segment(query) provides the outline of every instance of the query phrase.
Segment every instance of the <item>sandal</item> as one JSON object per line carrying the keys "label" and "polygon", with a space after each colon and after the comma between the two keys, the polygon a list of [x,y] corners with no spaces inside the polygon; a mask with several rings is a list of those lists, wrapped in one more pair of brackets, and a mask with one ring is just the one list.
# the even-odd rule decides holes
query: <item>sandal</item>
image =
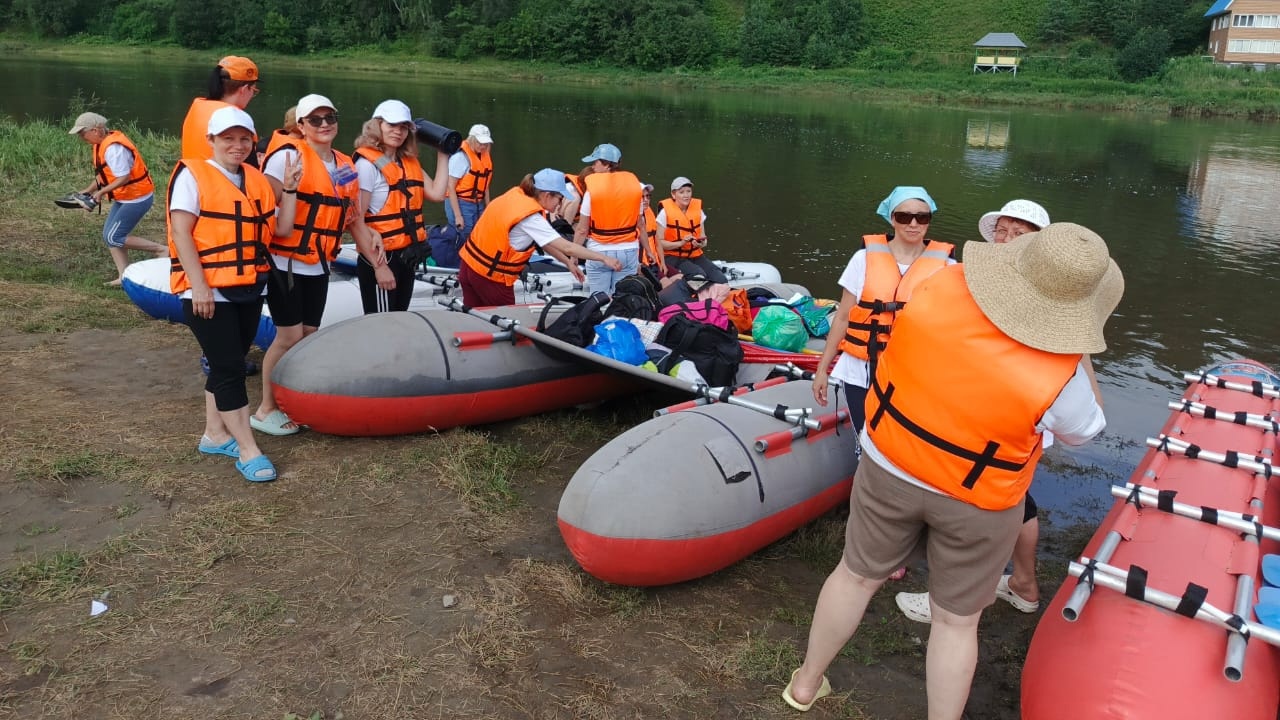
{"label": "sandal", "polygon": [[797,710],[803,712],[807,712],[813,705],[818,700],[831,694],[832,689],[826,676],[824,675],[820,686],[811,700],[807,703],[803,704],[794,699],[792,692],[792,686],[795,677],[799,670],[797,668],[792,674],[791,679],[782,692],[782,698],[788,705]]}
{"label": "sandal", "polygon": [[1040,605],[1039,601],[1030,601],[1018,595],[1009,585],[1012,575],[1002,575],[999,581],[996,592],[997,598],[1005,600],[1018,610],[1024,613],[1033,613],[1037,611]]}
{"label": "sandal", "polygon": [[[250,415],[250,425],[254,429],[267,434],[277,436],[287,436],[299,432],[301,428],[295,423],[282,411],[278,409],[268,414],[266,418],[260,419],[254,415]],[[293,428],[285,427],[293,423]]]}
{"label": "sandal", "polygon": [[277,472],[271,461],[264,454],[245,462],[237,461],[235,465],[246,481],[255,483],[268,482],[277,479]]}
{"label": "sandal", "polygon": [[237,442],[234,437],[221,444],[218,444],[203,435],[198,445],[198,449],[200,453],[208,455],[223,455],[239,459],[239,451]]}
{"label": "sandal", "polygon": [[931,624],[931,604],[929,592],[917,593],[898,592],[895,597],[895,601],[900,610],[911,620],[927,624]]}

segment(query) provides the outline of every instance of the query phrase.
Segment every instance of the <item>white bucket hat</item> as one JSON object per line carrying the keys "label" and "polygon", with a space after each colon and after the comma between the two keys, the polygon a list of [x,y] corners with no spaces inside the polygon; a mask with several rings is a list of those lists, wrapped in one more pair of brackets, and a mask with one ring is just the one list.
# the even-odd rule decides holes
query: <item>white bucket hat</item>
{"label": "white bucket hat", "polygon": [[980,233],[987,242],[994,242],[994,232],[998,219],[1003,216],[1007,216],[1027,222],[1039,229],[1047,227],[1050,223],[1050,217],[1045,208],[1035,202],[1023,199],[1016,199],[1005,204],[1000,210],[986,213],[980,218],[978,225]]}
{"label": "white bucket hat", "polygon": [[1102,238],[1087,228],[1072,223],[1057,223],[1002,244],[967,242],[963,251],[963,266],[966,283],[972,296],[985,316],[1005,334],[1023,344],[1047,352],[1065,354],[1098,353],[1107,349],[1102,328],[1122,297],[1124,286],[1123,276]]}

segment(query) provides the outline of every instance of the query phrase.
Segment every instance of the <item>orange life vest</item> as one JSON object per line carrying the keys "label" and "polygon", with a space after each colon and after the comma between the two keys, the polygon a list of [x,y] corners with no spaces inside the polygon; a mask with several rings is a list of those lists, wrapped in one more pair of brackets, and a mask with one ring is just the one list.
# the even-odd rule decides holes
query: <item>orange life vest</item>
{"label": "orange life vest", "polygon": [[[918,285],[946,265],[954,245],[927,239],[923,253],[911,264],[905,274],[901,273],[890,249],[886,235],[868,235],[863,237],[866,254],[866,274],[859,301],[850,309],[848,329],[838,348],[857,358],[868,361],[885,349],[897,313],[905,306]],[[870,341],[874,333],[874,344]]]}
{"label": "orange life vest", "polygon": [[509,238],[511,229],[525,218],[542,212],[542,208],[536,199],[528,196],[517,186],[492,201],[481,216],[460,251],[461,260],[478,274],[495,282],[508,286],[514,285],[536,248],[536,243],[521,252],[511,249]]}
{"label": "orange life vest", "polygon": [[460,148],[466,154],[469,161],[469,170],[458,181],[455,187],[455,193],[458,199],[476,203],[483,202],[491,181],[493,171],[491,153],[487,152],[482,158],[473,151],[469,143],[464,142]]}
{"label": "orange life vest", "polygon": [[641,244],[642,263],[649,265],[655,265],[659,263],[660,251],[658,244],[657,233],[658,228],[655,214],[651,207],[645,206],[644,211],[646,238]]}
{"label": "orange life vest", "polygon": [[1042,450],[1041,435],[1034,428],[1071,378],[1082,356],[1075,354],[1054,354],[1028,347],[1007,336],[986,318],[967,290],[962,265],[943,268],[918,287],[894,326],[893,341],[880,357],[866,404],[867,431],[874,445],[888,460],[911,476],[959,500],[987,510],[1002,510],[1015,506],[1026,493]]}
{"label": "orange life vest", "polygon": [[387,252],[405,248],[412,242],[423,242],[426,238],[423,210],[425,198],[425,183],[423,170],[417,158],[408,156],[392,161],[383,153],[369,147],[363,147],[356,150],[357,159],[364,159],[378,168],[388,183],[388,194],[384,204],[377,214],[369,214],[366,207],[365,223],[380,234]]}
{"label": "orange life vest", "polygon": [[264,153],[264,157],[272,154],[286,143],[300,140],[300,136],[296,136],[279,129],[273,131],[268,140],[268,144]]}
{"label": "orange life vest", "polygon": [[127,182],[107,194],[111,199],[119,201],[133,200],[154,193],[154,185],[149,175],[145,162],[134,144],[121,131],[115,130],[109,133],[97,144],[93,146],[93,166],[99,188],[104,187],[117,179],[108,166],[105,159],[106,149],[113,144],[117,144],[132,152],[134,160]]}
{"label": "orange life vest", "polygon": [[585,178],[586,193],[591,193],[591,202],[588,237],[603,244],[618,244],[638,241],[637,230],[643,193],[639,179],[629,171],[615,171],[604,173],[593,173]]}
{"label": "orange life vest", "polygon": [[[286,149],[295,149],[304,169],[297,190],[296,214],[292,234],[286,238],[272,237],[268,246],[272,254],[311,263],[320,262],[327,272],[328,262],[336,258],[340,249],[340,239],[346,225],[348,212],[358,204],[358,182],[353,180],[342,186],[335,186],[323,161],[304,139],[284,140],[276,152]],[[346,168],[354,179],[355,170],[351,159],[343,153],[333,150],[337,170]],[[264,167],[271,156],[264,159]]]}
{"label": "orange life vest", "polygon": [[565,176],[567,181],[573,185],[577,191],[580,200],[585,191],[585,185],[582,179],[576,174],[572,174],[566,173]]}
{"label": "orange life vest", "polygon": [[[682,211],[674,199],[666,198],[660,203],[665,212],[666,226],[664,237],[666,241],[689,240],[699,237],[702,229],[702,200],[692,197],[687,211]],[[693,246],[691,242],[686,242],[678,248],[665,250],[667,254],[680,258],[696,258],[703,255],[703,249]]]}
{"label": "orange life vest", "polygon": [[[168,207],[172,198],[173,181],[184,168],[191,173],[199,189],[199,211],[192,234],[207,283],[214,288],[254,285],[258,280],[258,275],[270,270],[265,243],[275,230],[274,214],[276,203],[271,185],[259,171],[251,167],[242,166],[244,189],[239,188],[220,171],[203,160],[185,159],[177,163],[169,183]],[[167,235],[171,262],[170,287],[174,294],[183,292],[192,286],[179,260],[173,236],[171,213],[167,212]]]}

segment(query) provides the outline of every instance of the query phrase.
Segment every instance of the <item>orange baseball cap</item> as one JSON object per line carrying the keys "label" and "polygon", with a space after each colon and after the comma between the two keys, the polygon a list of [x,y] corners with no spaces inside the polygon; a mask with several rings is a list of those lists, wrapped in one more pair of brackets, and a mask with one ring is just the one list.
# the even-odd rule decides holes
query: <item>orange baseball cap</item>
{"label": "orange baseball cap", "polygon": [[226,56],[219,61],[218,66],[227,71],[229,79],[245,82],[255,82],[259,80],[258,67],[248,58],[237,56]]}

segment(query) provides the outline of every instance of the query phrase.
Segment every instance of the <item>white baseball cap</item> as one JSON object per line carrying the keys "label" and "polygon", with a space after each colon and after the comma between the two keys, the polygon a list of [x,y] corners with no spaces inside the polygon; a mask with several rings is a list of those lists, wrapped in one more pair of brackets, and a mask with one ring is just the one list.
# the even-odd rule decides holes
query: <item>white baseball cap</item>
{"label": "white baseball cap", "polygon": [[300,120],[311,115],[316,110],[322,108],[328,108],[333,109],[336,113],[336,107],[333,102],[324,96],[316,94],[308,94],[299,100],[297,106],[296,117]]}
{"label": "white baseball cap", "polygon": [[485,144],[492,144],[493,140],[489,129],[486,125],[480,124],[476,124],[470,127],[468,135],[473,138],[478,142]]}
{"label": "white baseball cap", "polygon": [[379,118],[393,125],[398,124],[412,122],[410,108],[404,103],[398,100],[390,99],[384,101],[377,106],[373,112],[371,118]]}
{"label": "white baseball cap", "polygon": [[243,110],[234,106],[226,106],[215,111],[209,116],[208,135],[219,135],[229,129],[241,126],[256,135],[256,130],[251,116]]}
{"label": "white baseball cap", "polygon": [[673,180],[670,187],[671,191],[677,190],[685,186],[692,186],[693,184],[689,178],[683,176],[679,176]]}

